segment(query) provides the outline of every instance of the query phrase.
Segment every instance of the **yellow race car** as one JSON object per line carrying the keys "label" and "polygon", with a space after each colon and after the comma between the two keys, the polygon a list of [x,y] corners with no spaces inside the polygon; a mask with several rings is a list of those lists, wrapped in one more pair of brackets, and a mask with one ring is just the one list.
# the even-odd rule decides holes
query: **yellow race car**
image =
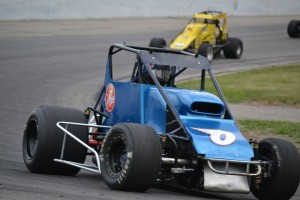
{"label": "yellow race car", "polygon": [[[220,54],[222,50],[225,57],[230,58],[240,58],[243,52],[243,45],[242,41],[238,38],[228,38],[227,18],[227,14],[223,12],[213,11],[203,11],[205,12],[195,13],[192,18],[188,23],[181,33],[173,40],[169,46],[171,49],[182,50],[198,54],[207,57],[210,63],[215,55]],[[151,39],[149,46],[154,47],[162,48],[167,46],[165,39],[156,37]]]}

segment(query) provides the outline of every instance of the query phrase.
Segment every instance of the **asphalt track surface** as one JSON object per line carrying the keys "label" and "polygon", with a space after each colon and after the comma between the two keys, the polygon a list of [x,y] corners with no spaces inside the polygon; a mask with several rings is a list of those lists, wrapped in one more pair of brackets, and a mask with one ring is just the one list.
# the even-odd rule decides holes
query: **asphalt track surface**
{"label": "asphalt track surface", "polygon": [[[156,36],[164,37],[169,41],[179,32],[186,22],[187,18],[148,18],[140,19],[123,19],[88,20],[76,21],[36,21],[0,22],[0,120],[0,199],[28,199],[32,200],[49,199],[120,199],[172,199],[241,200],[256,199],[250,194],[231,194],[207,193],[186,190],[171,186],[163,186],[158,184],[144,193],[124,192],[110,190],[104,183],[101,176],[90,172],[82,171],[73,177],[47,175],[30,173],[25,167],[22,157],[22,137],[25,124],[30,112],[38,105],[52,105],[72,107],[82,110],[94,104],[95,94],[103,80],[107,51],[110,43],[124,43],[135,45],[148,45],[150,38]],[[229,22],[229,32],[232,37],[240,37],[244,43],[245,49],[241,60],[232,60],[221,57],[214,60],[212,66],[215,73],[220,73],[274,65],[300,63],[300,39],[292,39],[288,37],[286,30],[288,22],[292,19],[300,19],[300,16],[286,16],[282,17],[230,17]],[[292,199],[300,199],[300,189]],[[117,72],[121,78],[124,74],[124,69]]]}

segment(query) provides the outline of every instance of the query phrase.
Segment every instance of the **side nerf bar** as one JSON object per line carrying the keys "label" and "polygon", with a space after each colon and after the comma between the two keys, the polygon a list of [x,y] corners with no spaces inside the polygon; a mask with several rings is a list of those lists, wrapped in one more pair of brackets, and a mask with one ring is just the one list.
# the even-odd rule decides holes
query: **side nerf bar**
{"label": "side nerf bar", "polygon": [[[64,136],[63,141],[60,158],[55,158],[54,161],[66,164],[79,168],[83,169],[97,173],[100,173],[101,175],[100,163],[99,156],[98,158],[98,153],[92,148],[86,144],[70,132],[68,130],[68,126],[83,126],[87,127],[106,128],[111,128],[111,126],[107,126],[91,124],[87,124],[70,122],[61,121],[56,123],[56,126],[64,132]],[[76,141],[89,150],[95,155],[96,159],[97,167],[80,163],[70,161],[66,160],[63,159],[64,155],[65,143],[67,135],[69,136]],[[61,126],[64,125],[65,125],[65,127]]]}

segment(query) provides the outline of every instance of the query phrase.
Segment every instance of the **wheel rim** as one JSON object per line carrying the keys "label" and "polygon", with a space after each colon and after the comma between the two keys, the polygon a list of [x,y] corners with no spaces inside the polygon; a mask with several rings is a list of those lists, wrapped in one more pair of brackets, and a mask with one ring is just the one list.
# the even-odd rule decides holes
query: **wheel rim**
{"label": "wheel rim", "polygon": [[27,155],[29,159],[31,159],[33,158],[35,154],[38,141],[38,127],[37,123],[35,119],[31,119],[29,123],[27,124],[26,133],[26,145]]}
{"label": "wheel rim", "polygon": [[242,48],[240,44],[239,44],[236,50],[236,54],[239,58],[242,52]]}
{"label": "wheel rim", "polygon": [[114,177],[117,177],[118,175],[122,170],[125,166],[125,164],[127,159],[127,155],[126,146],[124,141],[123,138],[117,137],[119,138],[115,138],[111,144],[108,160],[109,170],[110,174]]}
{"label": "wheel rim", "polygon": [[213,57],[213,50],[210,46],[207,50],[207,54],[206,55],[208,56],[206,56],[209,61],[212,61]]}

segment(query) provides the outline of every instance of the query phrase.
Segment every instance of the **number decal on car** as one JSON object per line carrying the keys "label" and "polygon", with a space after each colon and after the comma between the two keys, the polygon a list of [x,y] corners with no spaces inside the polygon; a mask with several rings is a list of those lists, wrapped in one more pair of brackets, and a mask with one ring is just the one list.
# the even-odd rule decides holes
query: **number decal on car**
{"label": "number decal on car", "polygon": [[218,145],[225,146],[232,144],[236,139],[236,135],[230,132],[216,129],[207,129],[195,128],[193,127],[192,129],[196,130],[209,135],[212,142]]}

